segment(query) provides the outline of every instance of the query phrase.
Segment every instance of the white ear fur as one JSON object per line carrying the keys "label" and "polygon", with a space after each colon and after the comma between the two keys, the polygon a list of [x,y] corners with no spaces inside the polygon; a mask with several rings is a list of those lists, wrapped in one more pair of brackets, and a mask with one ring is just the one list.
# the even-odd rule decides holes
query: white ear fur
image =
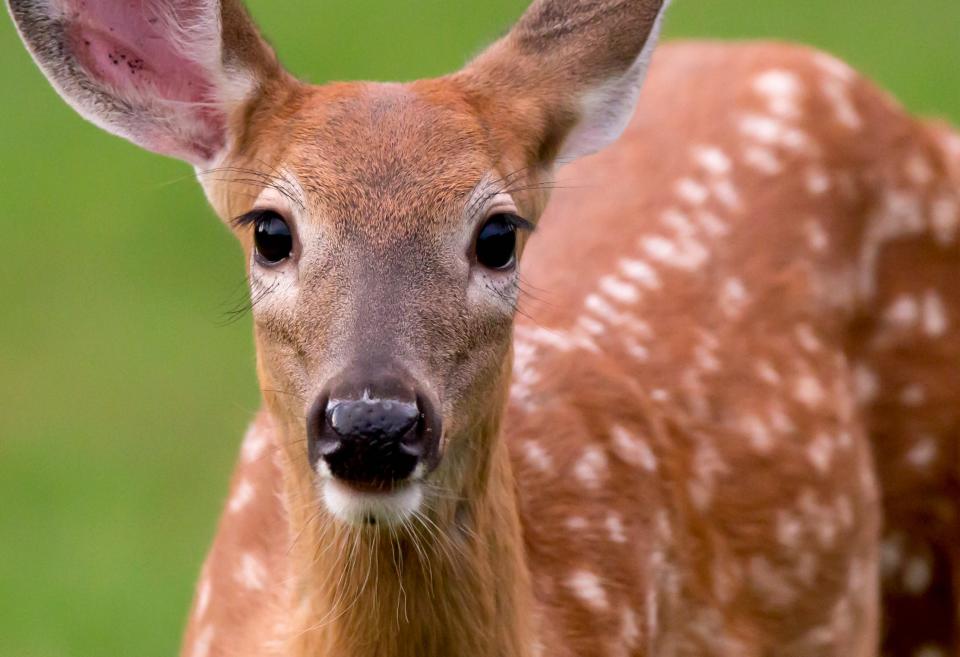
{"label": "white ear fur", "polygon": [[599,151],[618,139],[627,127],[634,113],[642,86],[645,80],[653,53],[658,41],[664,16],[670,1],[665,0],[657,16],[642,51],[627,72],[609,79],[587,91],[580,98],[580,119],[563,142],[557,158],[557,164],[562,165]]}

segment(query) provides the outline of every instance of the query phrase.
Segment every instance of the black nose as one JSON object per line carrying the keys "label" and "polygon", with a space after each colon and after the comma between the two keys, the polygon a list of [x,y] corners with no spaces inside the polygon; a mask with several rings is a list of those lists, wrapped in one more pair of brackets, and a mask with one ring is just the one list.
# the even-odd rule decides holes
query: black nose
{"label": "black nose", "polygon": [[322,458],[334,477],[366,487],[386,488],[409,477],[421,462],[429,469],[435,460],[440,430],[438,419],[427,396],[420,394],[412,383],[399,377],[379,377],[375,383],[355,383],[371,377],[348,377],[339,377],[313,405],[307,419],[309,454],[312,465]]}

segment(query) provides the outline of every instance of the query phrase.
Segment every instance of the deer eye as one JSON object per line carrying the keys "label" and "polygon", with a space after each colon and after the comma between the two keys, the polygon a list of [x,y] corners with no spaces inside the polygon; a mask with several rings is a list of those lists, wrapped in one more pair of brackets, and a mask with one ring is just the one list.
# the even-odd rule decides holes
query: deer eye
{"label": "deer eye", "polygon": [[485,267],[495,270],[505,270],[511,268],[515,262],[517,218],[507,214],[497,214],[490,217],[481,228],[477,236],[475,248],[477,261]]}
{"label": "deer eye", "polygon": [[285,220],[277,213],[272,211],[263,211],[258,214],[254,220],[254,241],[257,254],[263,263],[270,264],[275,264],[289,257],[292,251],[293,243],[292,235],[289,227]]}

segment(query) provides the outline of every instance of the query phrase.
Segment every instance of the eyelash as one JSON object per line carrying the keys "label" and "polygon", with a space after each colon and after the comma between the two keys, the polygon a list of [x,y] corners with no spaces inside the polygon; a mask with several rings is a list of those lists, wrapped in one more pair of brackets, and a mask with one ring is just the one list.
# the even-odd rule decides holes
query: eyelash
{"label": "eyelash", "polygon": [[489,216],[500,216],[515,229],[529,232],[533,232],[537,226],[531,222],[513,213],[507,212],[495,213]]}
{"label": "eyelash", "polygon": [[230,225],[238,229],[255,224],[258,220],[268,213],[275,213],[275,211],[267,209],[255,209],[234,218],[230,220]]}

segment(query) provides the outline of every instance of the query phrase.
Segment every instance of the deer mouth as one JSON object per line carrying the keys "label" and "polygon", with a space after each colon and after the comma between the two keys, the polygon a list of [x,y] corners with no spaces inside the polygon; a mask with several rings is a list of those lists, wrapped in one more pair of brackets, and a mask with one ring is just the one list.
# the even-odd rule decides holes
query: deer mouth
{"label": "deer mouth", "polygon": [[391,525],[400,524],[417,513],[423,501],[423,486],[417,481],[398,483],[385,487],[375,487],[365,484],[359,486],[353,483],[332,478],[323,478],[320,483],[320,496],[324,505],[333,517],[340,521],[353,525]]}

